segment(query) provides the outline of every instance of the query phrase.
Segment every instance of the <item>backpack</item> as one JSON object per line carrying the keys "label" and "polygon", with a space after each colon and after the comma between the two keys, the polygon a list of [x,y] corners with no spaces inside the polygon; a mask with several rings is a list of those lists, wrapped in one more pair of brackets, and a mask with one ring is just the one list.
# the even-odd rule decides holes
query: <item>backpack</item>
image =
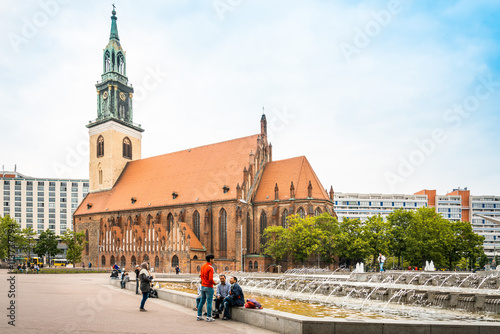
{"label": "backpack", "polygon": [[[253,308],[261,309],[263,308],[262,306],[259,302],[252,298],[248,299],[247,298],[247,303],[245,305],[246,308]],[[249,306],[247,307],[247,304],[249,304]]]}
{"label": "backpack", "polygon": [[158,293],[155,289],[151,288],[149,292],[149,298],[160,298],[158,297]]}

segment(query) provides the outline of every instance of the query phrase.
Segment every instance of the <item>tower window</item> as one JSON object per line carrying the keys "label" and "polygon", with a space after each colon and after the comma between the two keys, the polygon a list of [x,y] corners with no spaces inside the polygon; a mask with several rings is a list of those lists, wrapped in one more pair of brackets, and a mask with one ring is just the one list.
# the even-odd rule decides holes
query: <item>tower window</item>
{"label": "tower window", "polygon": [[102,135],[98,137],[97,142],[97,158],[105,156],[104,155],[104,139]]}
{"label": "tower window", "polygon": [[132,159],[132,145],[130,139],[127,137],[125,137],[123,141],[123,157],[128,159]]}

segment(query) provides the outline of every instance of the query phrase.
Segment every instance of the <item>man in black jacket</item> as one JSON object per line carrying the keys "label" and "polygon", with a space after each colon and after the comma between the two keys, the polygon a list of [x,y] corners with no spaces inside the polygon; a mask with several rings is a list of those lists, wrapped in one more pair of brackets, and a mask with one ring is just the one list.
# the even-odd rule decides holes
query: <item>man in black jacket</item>
{"label": "man in black jacket", "polygon": [[138,265],[137,265],[134,272],[135,272],[136,276],[136,294],[139,294],[139,290],[138,292],[140,282],[139,277],[140,270],[140,266]]}
{"label": "man in black jacket", "polygon": [[231,287],[229,294],[229,296],[224,299],[223,304],[224,312],[224,316],[222,320],[230,320],[230,307],[235,306],[244,306],[245,302],[244,300],[244,296],[243,292],[241,288],[237,283],[237,277],[233,276],[234,277],[230,277],[230,281]]}

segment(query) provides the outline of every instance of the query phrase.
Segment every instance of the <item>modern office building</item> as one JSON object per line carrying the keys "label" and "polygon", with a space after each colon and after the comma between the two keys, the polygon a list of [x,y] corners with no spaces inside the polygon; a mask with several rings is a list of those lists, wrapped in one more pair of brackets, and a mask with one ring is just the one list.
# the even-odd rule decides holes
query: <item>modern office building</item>
{"label": "modern office building", "polygon": [[385,218],[393,211],[400,208],[413,210],[423,207],[432,207],[446,219],[452,221],[468,221],[472,223],[473,230],[478,234],[485,237],[484,246],[485,254],[492,259],[496,254],[500,255],[500,196],[492,196],[486,195],[472,196],[467,188],[458,188],[444,195],[437,195],[435,190],[422,190],[412,195],[396,194],[370,194],[348,193],[335,193],[334,198],[334,209],[341,221],[345,217],[365,221],[368,217],[379,214]]}
{"label": "modern office building", "polygon": [[5,171],[0,174],[0,179],[3,189],[3,205],[0,206],[0,216],[10,215],[14,219],[21,224],[21,228],[31,227],[35,232],[40,233],[48,228],[58,235],[63,234],[68,230],[72,230],[72,214],[88,192],[89,184],[89,180],[79,179],[61,179],[32,177],[26,176],[16,171],[12,172]]}
{"label": "modern office building", "polygon": [[344,218],[358,218],[362,221],[364,221],[369,217],[375,215],[380,215],[385,217],[395,210],[400,208],[414,210],[428,205],[428,197],[424,195],[382,194],[370,194],[348,193],[335,193],[334,198],[334,208],[340,220]]}

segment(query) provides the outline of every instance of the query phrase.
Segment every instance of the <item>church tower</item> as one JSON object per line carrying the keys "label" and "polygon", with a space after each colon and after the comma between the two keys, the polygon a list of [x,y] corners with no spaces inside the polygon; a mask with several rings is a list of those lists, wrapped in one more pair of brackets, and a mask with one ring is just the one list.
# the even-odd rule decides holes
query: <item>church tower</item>
{"label": "church tower", "polygon": [[103,53],[103,72],[101,76],[102,80],[96,84],[97,96],[97,119],[87,125],[89,129],[90,144],[89,177],[90,184],[89,191],[94,192],[108,190],[112,188],[128,161],[141,159],[141,143],[143,128],[133,123],[133,109],[132,105],[133,89],[128,83],[128,79],[126,75],[126,54],[121,46],[118,34],[116,12],[113,4],[111,20],[111,29],[109,41]]}

